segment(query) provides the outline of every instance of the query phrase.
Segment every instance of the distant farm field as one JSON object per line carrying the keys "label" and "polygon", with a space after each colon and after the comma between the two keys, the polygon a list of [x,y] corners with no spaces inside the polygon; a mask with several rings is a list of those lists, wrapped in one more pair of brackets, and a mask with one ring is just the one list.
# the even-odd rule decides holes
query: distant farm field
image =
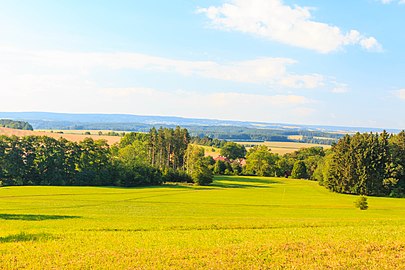
{"label": "distant farm field", "polygon": [[120,141],[121,137],[117,136],[97,135],[96,134],[86,135],[82,134],[86,131],[82,131],[81,134],[73,132],[71,133],[59,133],[47,131],[37,131],[21,130],[5,128],[0,127],[0,135],[12,136],[13,135],[21,137],[24,136],[48,136],[53,138],[58,139],[62,137],[70,141],[78,142],[88,137],[95,139],[93,140],[101,139],[106,140],[109,145],[111,145]]}
{"label": "distant farm field", "polygon": [[281,155],[288,153],[291,153],[298,150],[303,148],[318,147],[322,147],[326,150],[332,147],[330,145],[312,144],[308,143],[290,142],[271,142],[265,141],[267,142],[237,142],[240,144],[245,145],[248,150],[251,146],[258,145],[265,145],[269,147],[273,153],[277,153]]}
{"label": "distant farm field", "polygon": [[363,211],[354,208],[354,196],[331,193],[315,182],[275,178],[247,177],[217,177],[212,186],[200,187],[185,185],[169,185],[131,189],[102,187],[0,187],[0,269],[227,269],[405,269],[405,199],[369,198],[369,210]]}

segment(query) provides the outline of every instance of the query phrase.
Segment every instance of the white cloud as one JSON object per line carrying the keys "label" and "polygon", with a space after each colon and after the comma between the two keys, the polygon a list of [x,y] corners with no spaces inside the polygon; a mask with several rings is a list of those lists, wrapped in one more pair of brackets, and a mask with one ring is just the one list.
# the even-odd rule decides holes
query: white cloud
{"label": "white cloud", "polygon": [[349,89],[347,85],[345,84],[334,83],[336,84],[334,88],[330,91],[333,93],[337,94],[341,94],[349,92]]}
{"label": "white cloud", "polygon": [[[2,99],[1,111],[46,111],[86,113],[122,113],[188,116],[205,118],[292,122],[309,120],[304,118],[313,112],[309,109],[316,101],[302,95],[281,93],[286,92],[293,93],[292,88],[317,88],[327,83],[324,77],[316,74],[300,75],[288,71],[288,66],[294,64],[294,60],[281,58],[267,58],[229,63],[221,63],[209,61],[186,61],[132,53],[82,53],[51,51],[28,51],[0,48],[0,95]],[[174,75],[191,76],[256,84],[272,84],[281,89],[286,88],[278,94],[267,95],[233,91],[228,92],[212,89],[208,92],[183,90],[166,89],[164,84],[156,83],[155,88],[135,87],[120,87],[120,85],[134,85],[133,81],[123,83],[120,79],[120,74],[148,70],[159,80],[160,72],[174,73]],[[177,88],[182,88],[182,80],[180,76]],[[109,80],[100,79],[105,74]],[[296,111],[305,112],[297,115]],[[111,72],[114,76],[108,77]]]}
{"label": "white cloud", "polygon": [[398,90],[395,92],[397,97],[398,97],[403,100],[405,100],[405,89],[402,89]]}
{"label": "white cloud", "polygon": [[381,3],[386,4],[395,3],[393,2],[400,4],[405,4],[405,0],[380,0]]}
{"label": "white cloud", "polygon": [[368,37],[355,30],[351,30],[345,33],[338,27],[324,23],[314,21],[311,14],[311,9],[307,7],[301,7],[297,5],[293,7],[284,4],[282,0],[229,0],[221,6],[211,6],[207,8],[199,8],[196,12],[205,14],[211,21],[213,26],[220,29],[238,31],[252,34],[294,46],[314,50],[321,53],[329,53],[348,45],[359,45],[365,49],[378,51],[383,48],[374,37]]}
{"label": "white cloud", "polygon": [[323,87],[325,83],[323,75],[317,74],[296,74],[288,71],[287,68],[291,65],[296,64],[295,60],[287,58],[261,58],[252,60],[222,63],[211,61],[192,61],[173,59],[136,53],[84,53],[57,51],[27,51],[5,48],[0,48],[0,69],[10,70],[10,65],[18,73],[27,69],[46,69],[70,71],[63,74],[72,74],[71,70],[85,74],[90,72],[95,69],[127,69],[157,72],[166,72],[179,74],[185,76],[196,76],[205,78],[222,80],[245,83],[265,84],[283,88],[307,88],[309,89]]}

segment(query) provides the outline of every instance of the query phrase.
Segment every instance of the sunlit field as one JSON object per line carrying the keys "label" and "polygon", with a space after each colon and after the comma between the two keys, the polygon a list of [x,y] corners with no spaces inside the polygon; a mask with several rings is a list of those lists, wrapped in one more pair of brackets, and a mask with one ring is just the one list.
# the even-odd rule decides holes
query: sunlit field
{"label": "sunlit field", "polygon": [[332,147],[329,145],[313,144],[309,143],[291,142],[274,142],[267,141],[265,142],[237,142],[240,144],[245,145],[248,150],[252,145],[264,145],[268,146],[271,150],[271,152],[283,155],[287,153],[292,153],[299,150],[304,148],[317,147],[322,147],[326,150]]}
{"label": "sunlit field", "polygon": [[369,211],[360,211],[353,206],[356,197],[332,193],[320,186],[316,182],[275,178],[245,177],[217,177],[213,185],[206,187],[170,184],[158,187],[133,188],[73,187],[0,187],[0,269],[28,268],[33,269],[261,269],[269,268],[280,269],[405,269],[405,199],[369,198]]}
{"label": "sunlit field", "polygon": [[92,138],[95,140],[101,139],[106,140],[109,145],[113,145],[114,143],[118,143],[122,137],[118,136],[97,135],[95,132],[91,133],[91,135],[84,135],[85,130],[80,133],[76,132],[70,133],[56,133],[60,131],[51,132],[50,130],[37,131],[23,130],[6,128],[0,127],[0,135],[11,136],[16,136],[20,137],[27,136],[46,136],[51,137],[55,139],[64,138],[67,140],[77,142],[82,141],[86,138]]}

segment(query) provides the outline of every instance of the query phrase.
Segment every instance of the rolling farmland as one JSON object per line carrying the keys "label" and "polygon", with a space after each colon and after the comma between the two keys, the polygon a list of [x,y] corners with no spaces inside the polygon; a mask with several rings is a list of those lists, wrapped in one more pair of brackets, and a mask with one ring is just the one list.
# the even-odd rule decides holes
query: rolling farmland
{"label": "rolling farmland", "polygon": [[240,144],[245,145],[247,149],[254,145],[265,145],[269,147],[273,153],[277,153],[278,154],[283,155],[287,153],[291,153],[298,150],[303,148],[318,147],[322,147],[326,150],[332,147],[330,145],[312,144],[307,143],[291,142],[237,142]]}
{"label": "rolling farmland", "polygon": [[[77,133],[53,133],[49,131],[37,131],[21,130],[5,128],[0,127],[0,135],[11,136],[13,135],[21,137],[24,136],[46,136],[58,139],[62,137],[70,141],[78,142],[88,137],[92,138],[95,140],[101,139],[106,140],[109,145],[111,145],[120,141],[121,137],[117,136],[98,135],[94,134],[89,135],[85,135]],[[84,132],[83,130],[82,133]]]}
{"label": "rolling farmland", "polygon": [[403,269],[405,265],[405,200],[388,198],[369,198],[369,211],[360,211],[352,204],[357,197],[332,193],[312,181],[256,177],[217,177],[213,185],[205,187],[169,184],[157,187],[133,188],[85,187],[0,187],[0,269],[28,268],[33,269],[210,269],[323,269]]}

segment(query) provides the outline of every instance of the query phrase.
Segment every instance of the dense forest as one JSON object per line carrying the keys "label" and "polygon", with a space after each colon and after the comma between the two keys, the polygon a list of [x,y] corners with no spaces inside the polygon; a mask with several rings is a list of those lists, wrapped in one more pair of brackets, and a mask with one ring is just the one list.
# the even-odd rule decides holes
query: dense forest
{"label": "dense forest", "polygon": [[150,134],[130,133],[125,135],[119,144],[110,147],[105,141],[88,138],[79,143],[68,141],[62,138],[58,140],[44,136],[10,137],[0,136],[0,182],[4,185],[71,185],[104,186],[114,185],[126,187],[144,185],[157,185],[167,181],[188,182],[204,185],[212,182],[212,173],[208,170],[208,166],[202,149],[189,144],[188,130],[177,128],[175,129],[152,129]]}
{"label": "dense forest", "polygon": [[7,119],[0,119],[0,127],[10,128],[14,129],[27,130],[33,130],[33,128],[28,122],[11,120]]}

